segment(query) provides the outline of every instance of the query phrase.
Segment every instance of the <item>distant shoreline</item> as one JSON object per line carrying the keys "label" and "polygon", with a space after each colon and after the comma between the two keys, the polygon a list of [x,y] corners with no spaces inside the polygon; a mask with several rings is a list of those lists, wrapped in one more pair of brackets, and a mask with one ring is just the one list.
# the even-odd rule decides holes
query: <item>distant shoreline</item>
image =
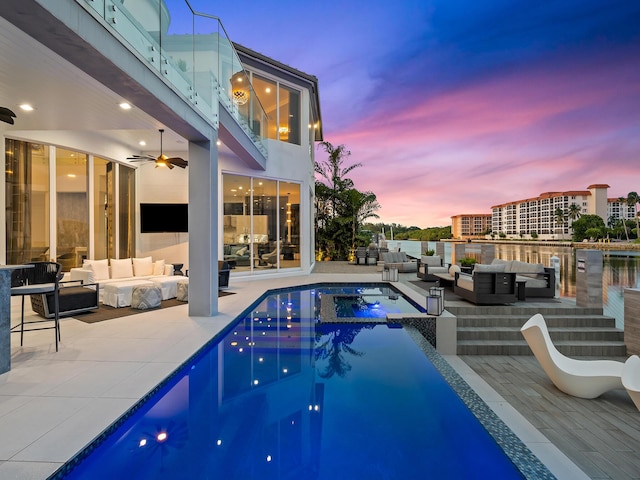
{"label": "distant shoreline", "polygon": [[[597,249],[601,250],[630,251],[640,251],[640,243],[622,242],[583,242],[561,241],[546,241],[524,240],[499,240],[473,239],[469,243],[484,243],[501,244],[524,245],[551,246],[558,246],[569,247],[579,249]],[[465,243],[464,240],[453,239],[441,240],[441,241],[455,243]]]}

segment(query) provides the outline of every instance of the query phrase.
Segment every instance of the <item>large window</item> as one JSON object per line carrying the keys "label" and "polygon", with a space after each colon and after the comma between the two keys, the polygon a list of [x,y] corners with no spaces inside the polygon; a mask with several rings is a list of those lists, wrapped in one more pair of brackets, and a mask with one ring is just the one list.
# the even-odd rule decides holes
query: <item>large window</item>
{"label": "large window", "polygon": [[62,264],[64,272],[81,265],[85,258],[124,258],[135,256],[135,169],[83,153],[58,147],[36,144],[7,138],[5,142],[6,256],[6,263],[13,264],[54,259]]}
{"label": "large window", "polygon": [[88,169],[87,156],[84,154],[56,147],[56,208],[57,260],[62,266],[64,271],[69,271],[70,268],[82,266],[83,259],[88,258],[89,230],[88,183]]}
{"label": "large window", "polygon": [[253,73],[252,78],[252,85],[269,119],[269,129],[267,137],[271,139],[277,139],[284,142],[300,145],[301,140],[300,136],[301,128],[300,101],[300,92],[276,82],[265,78]]}
{"label": "large window", "polygon": [[30,261],[47,261],[50,257],[50,239],[49,150],[48,146],[7,139],[5,144],[6,148],[5,180],[6,218],[6,263],[11,264],[19,264]]}
{"label": "large window", "polygon": [[223,174],[223,250],[224,258],[237,271],[264,271],[280,268],[300,267],[300,184],[228,174]]}

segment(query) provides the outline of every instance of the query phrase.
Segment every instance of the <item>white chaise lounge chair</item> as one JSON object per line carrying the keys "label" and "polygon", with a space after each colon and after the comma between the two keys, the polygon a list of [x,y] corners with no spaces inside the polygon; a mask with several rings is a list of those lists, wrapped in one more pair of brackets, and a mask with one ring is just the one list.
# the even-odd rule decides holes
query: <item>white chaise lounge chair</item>
{"label": "white chaise lounge chair", "polygon": [[640,356],[634,355],[630,357],[625,361],[622,377],[622,384],[629,394],[634,403],[640,412]]}
{"label": "white chaise lounge chair", "polygon": [[595,398],[609,390],[623,388],[622,377],[624,363],[610,360],[577,360],[565,356],[556,349],[552,342],[544,319],[541,314],[536,314],[523,325],[521,331],[536,358],[547,375],[558,389],[572,396],[589,399]]}

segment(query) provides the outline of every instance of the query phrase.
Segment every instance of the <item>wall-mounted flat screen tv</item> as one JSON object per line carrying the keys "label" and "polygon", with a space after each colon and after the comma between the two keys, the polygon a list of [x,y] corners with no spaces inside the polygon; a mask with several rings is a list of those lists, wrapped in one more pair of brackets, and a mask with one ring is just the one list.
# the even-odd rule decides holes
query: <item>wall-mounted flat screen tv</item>
{"label": "wall-mounted flat screen tv", "polygon": [[141,233],[187,232],[188,232],[188,204],[170,203],[140,203],[140,213]]}

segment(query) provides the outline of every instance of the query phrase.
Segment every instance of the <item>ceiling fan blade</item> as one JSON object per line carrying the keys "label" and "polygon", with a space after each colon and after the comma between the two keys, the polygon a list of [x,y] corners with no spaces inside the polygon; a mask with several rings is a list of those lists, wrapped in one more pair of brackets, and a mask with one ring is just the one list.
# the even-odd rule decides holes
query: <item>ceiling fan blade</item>
{"label": "ceiling fan blade", "polygon": [[177,166],[181,168],[186,168],[187,165],[188,167],[188,162],[185,160],[179,157],[171,157],[173,158],[169,158],[166,160],[168,164],[171,164]]}
{"label": "ceiling fan blade", "polygon": [[155,160],[155,158],[149,155],[132,155],[129,157],[127,157],[127,159],[132,160]]}
{"label": "ceiling fan blade", "polygon": [[5,116],[7,116],[16,117],[16,115],[13,111],[6,107],[0,107],[0,115]]}
{"label": "ceiling fan blade", "polygon": [[5,115],[0,114],[0,121],[13,125],[14,123],[14,121],[12,117],[11,116]]}

